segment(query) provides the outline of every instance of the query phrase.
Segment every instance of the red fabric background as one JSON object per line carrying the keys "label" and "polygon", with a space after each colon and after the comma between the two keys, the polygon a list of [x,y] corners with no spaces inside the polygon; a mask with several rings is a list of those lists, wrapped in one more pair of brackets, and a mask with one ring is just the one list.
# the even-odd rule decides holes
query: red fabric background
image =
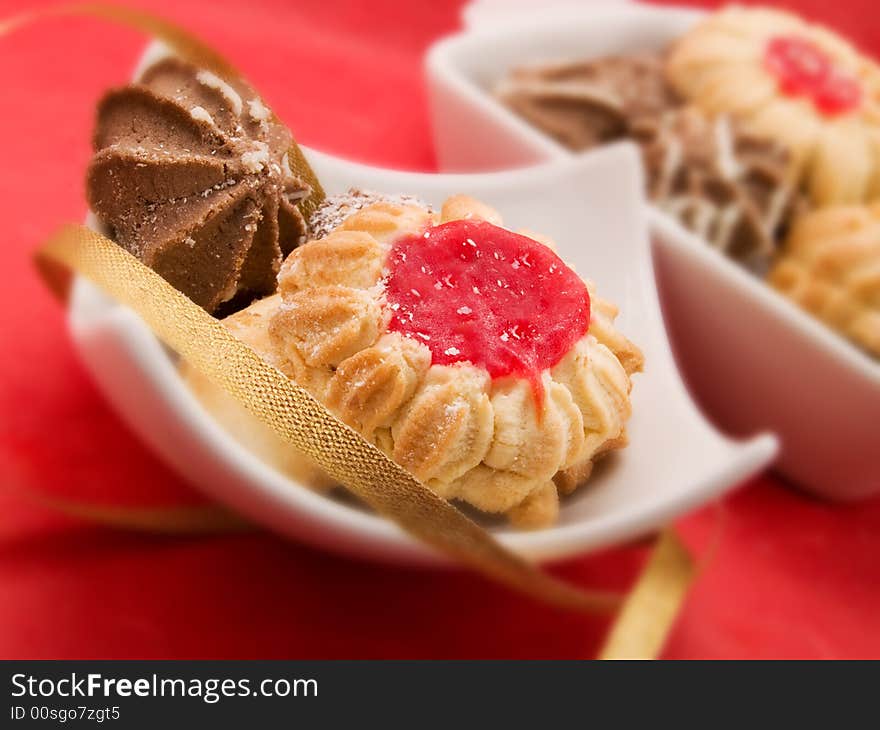
{"label": "red fabric background", "polygon": [[[605,627],[603,621],[563,614],[531,603],[471,575],[392,569],[329,557],[261,532],[203,538],[173,538],[126,533],[81,523],[40,507],[22,493],[41,489],[98,500],[160,503],[198,500],[121,426],[83,373],[66,335],[61,312],[37,281],[28,256],[58,223],[83,217],[82,173],[88,159],[93,105],[102,88],[125,81],[143,40],[92,20],[53,20],[0,40],[2,174],[0,196],[5,227],[0,258],[0,452],[0,658],[165,657],[365,658],[370,657],[588,657],[594,655]],[[793,492],[773,476],[762,476],[724,501],[719,512],[709,508],[687,518],[681,528],[696,545],[711,536],[719,513],[723,525],[719,550],[695,587],[665,652],[666,657],[880,657],[880,500],[846,507],[821,503]],[[192,28],[223,50],[250,77],[303,143],[380,164],[430,170],[434,167],[420,59],[430,41],[457,28],[460,0],[397,3],[393,0],[226,0],[222,3],[159,0],[142,4]],[[846,31],[865,47],[880,53],[880,25],[874,16],[874,0],[791,0],[787,4]],[[644,548],[630,547],[566,563],[558,572],[583,583],[624,587],[642,561]],[[25,3],[0,2],[0,18],[23,8]]]}

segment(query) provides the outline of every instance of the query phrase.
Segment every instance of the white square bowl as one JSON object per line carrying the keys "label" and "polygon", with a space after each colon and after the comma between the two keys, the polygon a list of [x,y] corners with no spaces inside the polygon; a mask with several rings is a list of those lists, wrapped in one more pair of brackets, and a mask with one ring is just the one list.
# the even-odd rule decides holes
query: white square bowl
{"label": "white square bowl", "polygon": [[[797,484],[818,495],[836,499],[855,499],[880,493],[880,364],[814,319],[661,212],[646,205],[663,308],[680,366],[699,403],[722,428],[737,435],[769,428],[780,436],[782,448],[776,467]],[[437,153],[442,169],[460,171],[499,169],[573,157],[572,153],[512,113],[492,97],[491,90],[510,68],[527,63],[579,59],[662,47],[688,29],[703,13],[687,9],[650,7],[635,3],[578,10],[561,9],[545,17],[484,27],[494,14],[473,14],[470,31],[445,39],[430,49],[426,59]]]}
{"label": "white square bowl", "polygon": [[[561,256],[595,281],[599,292],[621,306],[620,328],[644,350],[647,370],[635,377],[629,447],[605,461],[587,485],[565,501],[556,527],[525,533],[502,526],[491,527],[500,541],[532,560],[562,559],[643,535],[733,487],[766,466],[776,451],[776,439],[765,433],[740,442],[725,437],[706,421],[692,402],[678,374],[665,333],[655,287],[647,225],[643,216],[642,179],[636,151],[629,145],[617,145],[580,159],[568,157],[536,167],[492,174],[440,175],[400,172],[360,165],[307,150],[306,155],[329,194],[343,192],[350,187],[414,194],[435,205],[451,194],[467,192],[498,208],[511,228],[529,227],[556,239]],[[258,522],[313,546],[356,557],[407,564],[436,564],[440,557],[402,532],[397,526],[348,502],[315,494],[263,462],[227,433],[201,406],[179,375],[173,358],[132,311],[108,299],[86,280],[76,279],[70,304],[69,327],[79,354],[101,391],[137,435],[196,488]],[[162,49],[154,45],[143,62],[156,58]],[[549,196],[545,191],[558,189],[568,192]]]}

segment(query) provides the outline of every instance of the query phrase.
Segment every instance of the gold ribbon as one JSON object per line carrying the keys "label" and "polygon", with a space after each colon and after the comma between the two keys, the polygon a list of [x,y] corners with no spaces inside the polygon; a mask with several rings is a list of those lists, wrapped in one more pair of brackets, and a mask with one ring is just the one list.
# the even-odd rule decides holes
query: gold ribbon
{"label": "gold ribbon", "polygon": [[147,507],[108,505],[59,497],[30,489],[13,487],[16,491],[36,503],[79,520],[83,520],[111,528],[168,535],[210,535],[251,530],[253,526],[238,515],[214,504],[203,504],[188,506]]}
{"label": "gold ribbon", "polygon": [[[586,612],[612,612],[619,604],[619,596],[607,592],[582,590],[548,575],[509,550],[338,419],[306,391],[263,360],[217,321],[119,246],[87,227],[70,225],[57,232],[37,254],[37,264],[51,288],[62,297],[67,293],[72,272],[85,276],[115,300],[135,311],[158,337],[257,416],[378,513],[396,522],[414,537],[478,571],[532,597],[564,608]],[[690,561],[672,531],[666,532],[614,625],[603,656],[656,656],[691,578]],[[101,4],[79,4],[19,16],[0,24],[0,35],[40,18],[63,15],[87,15],[119,22],[155,35],[180,55],[225,77],[238,72],[219,54],[173,24],[142,11]],[[295,142],[290,156],[295,170],[313,187],[308,206],[315,206],[323,196],[323,189]],[[653,596],[665,597],[652,605]],[[152,522],[148,519],[140,523],[147,528]],[[620,637],[631,637],[626,645]]]}
{"label": "gold ribbon", "polygon": [[644,570],[634,586],[628,594],[599,654],[599,659],[641,659],[657,657],[679,612],[690,584],[695,574],[695,569],[687,551],[671,529],[661,534]]}

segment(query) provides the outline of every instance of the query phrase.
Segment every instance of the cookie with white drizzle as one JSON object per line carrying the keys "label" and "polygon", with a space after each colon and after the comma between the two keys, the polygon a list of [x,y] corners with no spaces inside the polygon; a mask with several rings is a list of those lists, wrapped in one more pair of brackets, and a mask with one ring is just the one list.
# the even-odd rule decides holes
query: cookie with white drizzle
{"label": "cookie with white drizzle", "polygon": [[671,109],[654,117],[643,117],[631,126],[631,135],[640,144],[648,180],[648,195],[654,202],[712,245],[759,273],[764,273],[777,248],[780,236],[794,213],[804,203],[787,177],[788,154],[780,144],[744,133],[724,115],[711,120],[691,106]]}
{"label": "cookie with white drizzle", "polygon": [[788,179],[788,156],[782,145],[745,133],[723,116],[712,120],[684,104],[665,79],[662,53],[603,57],[592,60],[540,65],[515,69],[495,89],[500,100],[522,117],[575,152],[628,138],[640,144],[645,165],[649,198],[711,244],[753,269],[764,272],[799,198]]}

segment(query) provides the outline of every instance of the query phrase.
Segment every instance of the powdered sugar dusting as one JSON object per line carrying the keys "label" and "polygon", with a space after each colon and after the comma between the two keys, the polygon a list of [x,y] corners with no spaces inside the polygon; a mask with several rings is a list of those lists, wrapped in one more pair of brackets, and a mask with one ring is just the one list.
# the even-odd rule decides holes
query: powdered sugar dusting
{"label": "powdered sugar dusting", "polygon": [[218,76],[208,71],[203,70],[198,72],[196,78],[202,84],[219,92],[231,107],[236,116],[240,116],[243,108],[241,97],[230,85]]}
{"label": "powdered sugar dusting", "polygon": [[260,99],[256,99],[248,101],[248,107],[249,115],[254,121],[261,122],[267,122],[271,115],[269,108],[264,105]]}
{"label": "powdered sugar dusting", "polygon": [[201,106],[195,106],[190,109],[190,116],[196,120],[205,122],[213,126],[215,123],[209,112]]}
{"label": "powdered sugar dusting", "polygon": [[253,144],[253,149],[242,154],[241,161],[245,170],[250,173],[255,174],[261,172],[270,161],[269,150],[267,143],[256,140]]}
{"label": "powdered sugar dusting", "polygon": [[404,205],[416,205],[432,213],[431,207],[426,203],[417,197],[404,194],[386,194],[352,188],[347,193],[329,196],[310,218],[309,227],[313,239],[323,238],[351,215],[360,210],[376,203],[383,202]]}

